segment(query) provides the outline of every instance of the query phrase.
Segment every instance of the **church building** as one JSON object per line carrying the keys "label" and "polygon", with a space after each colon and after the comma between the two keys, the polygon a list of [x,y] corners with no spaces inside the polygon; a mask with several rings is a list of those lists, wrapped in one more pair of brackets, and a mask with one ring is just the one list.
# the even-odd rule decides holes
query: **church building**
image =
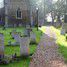
{"label": "church building", "polygon": [[30,22],[30,5],[29,7],[30,3],[29,5],[29,0],[4,0],[4,4],[5,14],[5,24],[6,26],[10,25],[14,26],[12,25],[17,25],[21,24],[21,25],[25,24],[29,24]]}

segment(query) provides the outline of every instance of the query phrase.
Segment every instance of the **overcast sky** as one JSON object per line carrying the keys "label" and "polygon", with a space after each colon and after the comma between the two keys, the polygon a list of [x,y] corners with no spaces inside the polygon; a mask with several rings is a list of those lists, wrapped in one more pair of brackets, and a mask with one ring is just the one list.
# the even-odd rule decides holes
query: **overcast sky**
{"label": "overcast sky", "polygon": [[0,0],[0,8],[3,8],[4,6],[3,0]]}
{"label": "overcast sky", "polygon": [[59,0],[53,0],[54,3],[58,1]]}
{"label": "overcast sky", "polygon": [[0,2],[3,2],[3,0],[0,0]]}

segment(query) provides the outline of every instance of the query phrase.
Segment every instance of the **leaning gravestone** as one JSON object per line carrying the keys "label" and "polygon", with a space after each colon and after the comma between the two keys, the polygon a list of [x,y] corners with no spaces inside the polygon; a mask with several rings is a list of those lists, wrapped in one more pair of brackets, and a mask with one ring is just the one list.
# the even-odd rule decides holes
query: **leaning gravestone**
{"label": "leaning gravestone", "polygon": [[4,55],[4,37],[2,33],[0,33],[0,55]]}
{"label": "leaning gravestone", "polygon": [[30,42],[29,37],[21,37],[19,38],[20,44],[20,52],[21,56],[28,56],[29,54],[29,44]]}
{"label": "leaning gravestone", "polygon": [[30,34],[30,42],[35,43],[36,43],[36,36],[32,31]]}

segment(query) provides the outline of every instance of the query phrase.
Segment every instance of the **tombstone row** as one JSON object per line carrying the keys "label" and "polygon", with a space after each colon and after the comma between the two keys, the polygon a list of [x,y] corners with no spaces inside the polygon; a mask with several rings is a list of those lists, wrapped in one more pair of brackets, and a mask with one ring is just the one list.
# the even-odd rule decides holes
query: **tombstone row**
{"label": "tombstone row", "polygon": [[[35,42],[36,40],[36,36],[32,31],[30,37],[22,37],[14,30],[11,35],[12,35],[12,38],[13,36],[16,41],[15,45],[16,44],[18,43],[20,46],[20,54],[25,54],[23,53],[28,54],[29,54],[29,47],[30,41],[31,41]],[[4,55],[4,36],[1,32],[0,34],[0,54],[3,55]]]}

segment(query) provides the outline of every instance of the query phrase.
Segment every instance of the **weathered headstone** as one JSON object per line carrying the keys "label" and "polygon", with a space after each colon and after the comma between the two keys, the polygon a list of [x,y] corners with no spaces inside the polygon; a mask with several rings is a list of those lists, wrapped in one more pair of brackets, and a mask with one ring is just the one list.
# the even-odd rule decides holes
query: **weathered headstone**
{"label": "weathered headstone", "polygon": [[17,26],[18,25],[14,24],[14,28],[17,27]]}
{"label": "weathered headstone", "polygon": [[32,32],[31,31],[30,38],[30,42],[35,43],[36,43],[36,35]]}
{"label": "weathered headstone", "polygon": [[22,24],[20,22],[19,27],[22,27]]}
{"label": "weathered headstone", "polygon": [[0,33],[0,55],[4,55],[4,37],[2,33]]}
{"label": "weathered headstone", "polygon": [[25,28],[23,35],[28,36],[27,31]]}
{"label": "weathered headstone", "polygon": [[67,30],[67,23],[62,23],[62,28],[61,33],[62,35],[66,34]]}
{"label": "weathered headstone", "polygon": [[16,41],[17,42],[19,42],[19,34],[17,33],[15,33],[14,38]]}
{"label": "weathered headstone", "polygon": [[16,30],[13,30],[11,33],[12,37],[14,38],[15,33],[16,35]]}
{"label": "weathered headstone", "polygon": [[27,35],[28,36],[30,37],[30,32],[31,28],[30,30],[30,25],[26,25]]}
{"label": "weathered headstone", "polygon": [[29,54],[29,44],[30,42],[29,37],[22,37],[24,38],[20,37],[19,39],[20,43],[20,54],[23,56],[28,56]]}
{"label": "weathered headstone", "polygon": [[66,34],[65,33],[65,29],[62,29],[61,32],[62,35]]}
{"label": "weathered headstone", "polygon": [[20,37],[19,33],[15,32],[12,32],[12,36],[16,41],[16,42],[12,44],[14,45],[18,45],[19,43],[19,37]]}
{"label": "weathered headstone", "polygon": [[24,34],[24,35],[29,37],[30,35],[30,29],[26,29],[23,34]]}
{"label": "weathered headstone", "polygon": [[26,29],[30,29],[30,25],[26,25]]}

